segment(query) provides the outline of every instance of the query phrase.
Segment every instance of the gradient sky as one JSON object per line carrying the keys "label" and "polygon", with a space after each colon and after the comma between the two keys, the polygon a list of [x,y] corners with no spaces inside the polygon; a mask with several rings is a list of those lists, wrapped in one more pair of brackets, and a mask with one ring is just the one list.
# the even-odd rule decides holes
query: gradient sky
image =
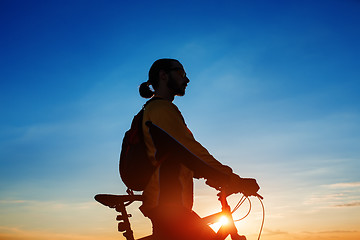
{"label": "gradient sky", "polygon": [[[257,178],[261,188],[260,193],[265,197],[266,219],[262,239],[338,239],[355,240],[360,238],[360,59],[360,4],[359,0],[245,1],[104,1],[82,0],[40,1],[0,0],[0,239],[53,239],[57,240],[98,239],[119,239],[122,235],[116,231],[115,212],[96,203],[92,197],[98,193],[122,194],[126,190],[118,175],[118,159],[123,134],[129,128],[132,117],[144,103],[137,90],[139,84],[147,80],[148,69],[156,59],[166,57],[179,59],[183,64],[190,79],[186,95],[175,100],[196,138],[220,161],[231,166],[240,176]],[[217,211],[219,207],[214,192],[201,181],[196,181],[195,209],[201,216]],[[256,239],[261,220],[260,204],[254,198],[252,215],[238,224],[240,231],[250,239]],[[134,216],[132,222],[138,237],[152,232],[148,222],[133,205],[131,212]]]}

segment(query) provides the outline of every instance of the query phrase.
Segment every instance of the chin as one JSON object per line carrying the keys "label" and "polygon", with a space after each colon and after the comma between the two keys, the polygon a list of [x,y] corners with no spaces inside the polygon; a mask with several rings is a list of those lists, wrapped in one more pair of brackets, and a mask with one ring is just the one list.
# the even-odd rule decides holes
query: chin
{"label": "chin", "polygon": [[185,92],[179,92],[181,93],[177,93],[176,96],[184,96],[185,94]]}

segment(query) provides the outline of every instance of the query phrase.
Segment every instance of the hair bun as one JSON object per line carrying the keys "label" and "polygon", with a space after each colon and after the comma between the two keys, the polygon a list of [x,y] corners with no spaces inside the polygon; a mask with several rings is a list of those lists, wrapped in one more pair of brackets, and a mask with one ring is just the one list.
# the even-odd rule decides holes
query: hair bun
{"label": "hair bun", "polygon": [[154,93],[150,88],[148,82],[143,82],[139,87],[139,92],[141,97],[146,98],[151,98],[154,94]]}

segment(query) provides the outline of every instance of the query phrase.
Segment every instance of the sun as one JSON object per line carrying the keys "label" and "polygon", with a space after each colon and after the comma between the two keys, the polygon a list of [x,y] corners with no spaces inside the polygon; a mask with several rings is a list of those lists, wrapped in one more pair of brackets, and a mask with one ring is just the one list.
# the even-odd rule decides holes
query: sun
{"label": "sun", "polygon": [[224,215],[223,215],[219,217],[218,221],[210,225],[210,226],[216,233],[220,228],[222,226],[227,225],[230,221],[228,217]]}
{"label": "sun", "polygon": [[228,217],[223,215],[224,216],[221,216],[218,222],[222,225],[220,226],[226,225],[230,222],[229,221]]}

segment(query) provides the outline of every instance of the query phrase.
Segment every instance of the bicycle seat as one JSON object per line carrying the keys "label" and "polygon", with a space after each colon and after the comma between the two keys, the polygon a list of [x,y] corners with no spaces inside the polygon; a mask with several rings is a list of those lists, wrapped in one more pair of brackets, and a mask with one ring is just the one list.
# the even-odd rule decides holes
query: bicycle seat
{"label": "bicycle seat", "polygon": [[95,199],[95,200],[102,204],[111,208],[116,208],[116,206],[122,203],[126,205],[127,205],[133,202],[134,201],[142,201],[143,199],[144,198],[140,195],[120,195],[102,194],[98,194],[94,197]]}

